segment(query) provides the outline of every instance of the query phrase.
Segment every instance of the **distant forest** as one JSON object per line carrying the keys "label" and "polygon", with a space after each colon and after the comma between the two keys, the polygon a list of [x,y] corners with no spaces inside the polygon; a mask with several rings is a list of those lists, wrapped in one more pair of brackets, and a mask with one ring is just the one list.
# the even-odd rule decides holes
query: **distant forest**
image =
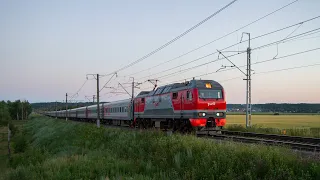
{"label": "distant forest", "polygon": [[[320,113],[320,104],[310,104],[304,103],[294,104],[284,103],[280,104],[272,103],[269,103],[265,104],[253,104],[252,107],[252,112],[271,112],[276,113],[274,112],[291,113]],[[65,110],[66,108],[66,104],[64,103],[58,102],[56,105],[56,102],[50,102],[46,103],[32,103],[31,105],[34,110],[53,110],[53,112],[57,106],[57,110]],[[246,108],[246,104],[227,104],[227,111],[232,112],[245,112]],[[68,109],[93,105],[94,104],[96,104],[92,102],[88,102],[84,103],[68,103]],[[105,103],[107,102],[102,102]]]}
{"label": "distant forest", "polygon": [[[273,112],[292,113],[320,113],[320,104],[311,104],[303,103],[295,104],[283,103],[279,104],[275,103],[268,103],[266,104],[253,104],[252,107],[252,111],[255,112]],[[227,107],[228,111],[233,112],[244,112],[246,108],[246,104],[227,104]]]}

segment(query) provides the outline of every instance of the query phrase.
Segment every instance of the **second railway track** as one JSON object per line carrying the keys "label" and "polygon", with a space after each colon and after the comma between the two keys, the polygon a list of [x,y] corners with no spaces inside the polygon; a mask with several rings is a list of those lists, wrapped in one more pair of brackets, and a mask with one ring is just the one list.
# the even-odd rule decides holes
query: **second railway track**
{"label": "second railway track", "polygon": [[205,137],[215,139],[230,140],[239,142],[250,143],[259,143],[268,145],[287,146],[293,149],[312,152],[320,152],[320,138],[316,138],[296,136],[292,136],[272,134],[266,134],[250,132],[231,131],[223,130],[205,130],[198,133],[197,134],[198,137]]}

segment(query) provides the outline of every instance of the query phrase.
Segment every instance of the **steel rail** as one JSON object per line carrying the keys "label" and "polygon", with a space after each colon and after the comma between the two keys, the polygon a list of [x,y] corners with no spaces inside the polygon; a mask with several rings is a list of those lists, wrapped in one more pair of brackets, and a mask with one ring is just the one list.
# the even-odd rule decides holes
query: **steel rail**
{"label": "steel rail", "polygon": [[[266,134],[250,132],[233,131],[223,130],[208,130],[207,132],[205,131],[200,131],[202,132],[206,132],[201,134],[197,134],[197,137],[206,137],[214,139],[231,140],[240,142],[251,143],[260,143],[270,145],[277,145],[288,146],[294,149],[307,151],[320,152],[320,138],[303,137],[299,136],[290,136],[284,135],[270,134]],[[210,134],[210,131],[221,132],[221,134]]]}
{"label": "steel rail", "polygon": [[276,134],[267,134],[263,133],[247,132],[238,131],[220,130],[203,130],[206,131],[221,131],[221,134],[229,135],[233,135],[247,137],[253,137],[267,139],[273,139],[285,141],[290,141],[307,143],[318,144],[320,145],[320,138],[307,137],[297,136],[282,135]]}

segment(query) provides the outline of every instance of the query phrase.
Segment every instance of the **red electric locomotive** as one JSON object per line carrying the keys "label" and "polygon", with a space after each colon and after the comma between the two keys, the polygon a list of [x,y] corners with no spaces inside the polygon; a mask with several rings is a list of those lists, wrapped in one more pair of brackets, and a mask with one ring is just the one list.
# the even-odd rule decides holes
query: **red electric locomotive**
{"label": "red electric locomotive", "polygon": [[222,85],[215,81],[211,80],[193,80],[182,83],[175,83],[159,87],[153,91],[146,91],[140,92],[134,100],[134,124],[144,128],[153,127],[164,129],[173,129],[173,131],[179,130],[180,131],[190,130],[195,128],[199,129],[204,128],[222,128],[226,122],[226,106],[225,93]]}

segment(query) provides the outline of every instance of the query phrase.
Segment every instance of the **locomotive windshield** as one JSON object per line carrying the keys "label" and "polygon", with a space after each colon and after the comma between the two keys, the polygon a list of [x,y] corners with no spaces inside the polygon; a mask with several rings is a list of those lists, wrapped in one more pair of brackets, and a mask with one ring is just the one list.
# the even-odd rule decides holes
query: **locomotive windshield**
{"label": "locomotive windshield", "polygon": [[210,99],[222,99],[222,91],[220,90],[214,90],[210,89],[210,90],[199,89],[198,94],[199,94],[199,98]]}

